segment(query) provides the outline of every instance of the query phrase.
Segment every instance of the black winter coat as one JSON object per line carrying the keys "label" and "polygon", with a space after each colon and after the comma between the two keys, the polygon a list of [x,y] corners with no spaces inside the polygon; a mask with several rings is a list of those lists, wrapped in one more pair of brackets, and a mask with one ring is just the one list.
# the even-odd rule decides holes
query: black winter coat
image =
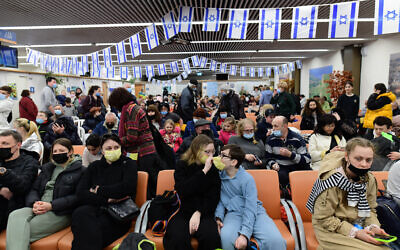
{"label": "black winter coat", "polygon": [[244,112],[244,105],[237,94],[236,95],[234,91],[230,91],[227,95],[223,96],[221,99],[220,107],[225,107],[228,111],[228,115],[233,115],[236,120],[238,120],[242,118],[246,118],[246,116]]}
{"label": "black winter coat", "polygon": [[196,107],[196,105],[194,91],[188,86],[182,91],[181,96],[179,102],[179,110],[178,112],[181,117],[182,118],[184,123],[186,123],[191,120],[193,119],[193,112],[195,111]]}
{"label": "black winter coat", "polygon": [[[300,127],[301,130],[314,130],[315,128],[315,120],[314,116],[311,115],[309,116],[303,113],[301,122]],[[320,115],[317,114],[317,121],[320,116]]]}
{"label": "black winter coat", "polygon": [[[84,170],[82,166],[82,162],[80,160],[76,160],[70,165],[62,172],[57,176],[53,191],[52,210],[56,215],[63,215],[72,214],[73,210],[77,204],[77,200],[76,189],[79,181],[82,175]],[[42,166],[42,170],[40,174],[34,183],[33,186],[26,199],[26,206],[32,207],[35,201],[40,201],[45,191],[46,184],[50,181],[54,170],[56,166],[51,162],[50,162]]]}
{"label": "black winter coat", "polygon": [[47,132],[44,138],[43,139],[44,147],[48,149],[49,149],[55,140],[59,138],[65,138],[69,139],[72,143],[74,145],[82,145],[82,142],[78,135],[77,128],[74,124],[73,120],[69,117],[64,116],[60,116],[55,122],[56,123],[64,126],[65,130],[62,134],[55,134],[52,128],[53,123],[48,126],[47,128]]}

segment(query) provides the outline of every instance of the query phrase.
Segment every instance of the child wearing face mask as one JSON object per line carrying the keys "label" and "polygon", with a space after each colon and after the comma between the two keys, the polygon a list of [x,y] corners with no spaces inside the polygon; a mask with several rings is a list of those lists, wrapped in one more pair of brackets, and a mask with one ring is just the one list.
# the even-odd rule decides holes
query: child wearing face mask
{"label": "child wearing face mask", "polygon": [[176,127],[173,121],[174,120],[169,119],[165,121],[164,125],[164,129],[162,129],[161,128],[160,133],[164,140],[166,144],[168,144],[173,149],[175,153],[179,148],[183,141],[182,137],[181,139],[180,131],[179,127]]}
{"label": "child wearing face mask", "polygon": [[226,118],[223,124],[223,129],[220,131],[219,138],[224,144],[224,145],[228,144],[229,138],[236,135],[235,131],[236,127],[236,122],[234,118],[233,117],[230,117]]}

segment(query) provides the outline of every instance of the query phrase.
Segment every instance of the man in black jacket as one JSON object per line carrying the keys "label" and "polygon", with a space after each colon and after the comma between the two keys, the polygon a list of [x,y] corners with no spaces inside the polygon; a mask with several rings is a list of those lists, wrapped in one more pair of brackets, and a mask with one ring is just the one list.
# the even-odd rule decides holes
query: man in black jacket
{"label": "man in black jacket", "polygon": [[180,99],[179,104],[178,110],[179,114],[183,120],[184,123],[188,123],[187,122],[192,120],[193,118],[193,113],[196,109],[196,105],[195,92],[197,88],[198,82],[197,80],[190,80],[190,82],[186,88],[182,91]]}
{"label": "man in black jacket", "polygon": [[7,224],[8,216],[11,212],[25,206],[25,197],[30,191],[38,172],[39,162],[30,156],[19,152],[22,142],[22,138],[19,133],[11,130],[7,130],[0,133],[0,230],[5,229]]}
{"label": "man in black jacket", "polygon": [[228,110],[228,114],[229,114],[233,115],[236,120],[238,120],[242,118],[246,118],[246,116],[244,112],[244,103],[240,100],[239,96],[235,93],[235,91],[231,89],[226,93],[227,90],[222,89],[222,96],[221,100],[220,107],[224,107]]}

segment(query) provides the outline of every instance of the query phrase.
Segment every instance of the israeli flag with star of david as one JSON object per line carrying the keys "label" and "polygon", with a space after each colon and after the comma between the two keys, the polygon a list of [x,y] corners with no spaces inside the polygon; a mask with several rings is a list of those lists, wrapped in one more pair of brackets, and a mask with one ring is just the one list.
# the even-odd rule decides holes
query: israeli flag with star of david
{"label": "israeli flag with star of david", "polygon": [[217,69],[217,62],[214,60],[210,60],[210,68],[208,68],[212,71],[216,71]]}
{"label": "israeli flag with star of david", "polygon": [[250,67],[249,70],[249,76],[251,77],[255,77],[255,68],[254,67]]}
{"label": "israeli flag with star of david", "polygon": [[112,62],[111,49],[110,47],[103,50],[103,57],[104,63],[106,68],[111,68],[112,66]]}
{"label": "israeli flag with star of david", "polygon": [[243,67],[240,67],[240,76],[245,77],[247,74],[247,70],[245,66],[241,66]]}
{"label": "israeli flag with star of david", "polygon": [[71,59],[67,59],[66,70],[66,74],[70,74],[71,73],[72,65],[72,60]]}
{"label": "israeli flag with star of david", "polygon": [[178,32],[191,32],[192,28],[193,10],[193,8],[191,7],[180,7],[179,10],[178,28]]}
{"label": "israeli flag with star of david", "polygon": [[46,56],[42,53],[40,56],[40,68],[43,70],[45,70],[45,60]]}
{"label": "israeli flag with star of david", "polygon": [[170,62],[170,65],[172,73],[178,73],[179,71],[179,69],[178,62],[176,61],[172,62]]}
{"label": "israeli flag with star of david", "polygon": [[266,76],[269,77],[271,76],[271,71],[272,71],[271,67],[267,67],[266,70]]}
{"label": "israeli flag with star of david", "polygon": [[165,64],[158,64],[158,69],[159,75],[162,75],[160,76],[165,75],[168,73],[166,73],[166,69]]}
{"label": "israeli flag with star of david", "polygon": [[72,60],[72,66],[71,64],[72,70],[72,74],[78,74],[78,61],[77,57],[73,57]]}
{"label": "israeli flag with star of david", "polygon": [[374,35],[378,35],[390,33],[400,32],[400,0],[375,0],[375,12],[374,31]]}
{"label": "israeli flag with star of david", "polygon": [[65,58],[61,58],[60,73],[64,73],[65,74],[66,72],[67,58],[63,57]]}
{"label": "israeli flag with star of david", "polygon": [[301,69],[302,67],[302,61],[300,60],[296,60],[296,65],[298,69]]}
{"label": "israeli flag with star of david", "polygon": [[125,63],[127,61],[126,54],[125,45],[124,41],[120,41],[122,42],[116,44],[117,59],[119,64]]}
{"label": "israeli flag with star of david", "polygon": [[245,9],[231,9],[229,15],[229,22],[227,34],[227,38],[242,39],[246,39],[247,23],[248,22],[249,10]]}
{"label": "israeli flag with star of david", "polygon": [[351,38],[356,37],[357,29],[358,18],[359,8],[359,1],[354,1],[356,2],[352,2],[332,4],[330,8],[330,16],[328,38],[345,38],[349,37]]}
{"label": "israeli flag with star of david", "polygon": [[129,38],[131,48],[132,56],[133,58],[138,56],[142,54],[141,46],[140,42],[140,38],[139,33],[137,33]]}
{"label": "israeli flag with star of david", "polygon": [[200,65],[199,57],[196,55],[195,56],[191,56],[192,63],[193,67],[199,67]]}
{"label": "israeli flag with star of david", "polygon": [[155,24],[153,24],[145,28],[145,33],[147,42],[148,50],[151,50],[159,45],[159,41],[157,31]]}
{"label": "israeli flag with star of david", "polygon": [[162,18],[163,27],[165,39],[168,40],[177,34],[177,29],[173,12],[172,11],[170,12],[164,16]]}
{"label": "israeli flag with star of david", "polygon": [[289,65],[289,69],[291,72],[295,71],[295,63],[294,62],[290,62]]}
{"label": "israeli flag with star of david", "polygon": [[259,67],[258,70],[258,77],[263,77],[263,70],[264,72],[263,67]]}
{"label": "israeli flag with star of david", "polygon": [[92,67],[93,65],[92,72],[97,72],[99,71],[100,73],[100,68],[99,59],[98,52],[95,52],[91,54],[92,62]]}
{"label": "israeli flag with star of david", "polygon": [[280,39],[281,27],[281,17],[282,13],[281,9],[260,9],[259,14],[259,28],[258,39],[261,40],[269,39],[273,39],[275,40]]}
{"label": "israeli flag with star of david", "polygon": [[107,68],[106,71],[106,78],[110,79],[114,79],[115,77],[115,67],[109,67],[111,68]]}
{"label": "israeli flag with star of david", "polygon": [[181,64],[183,69],[183,71],[190,71],[190,67],[188,58],[183,59],[181,60]]}
{"label": "israeli flag with star of david", "polygon": [[227,71],[227,63],[221,63],[220,68],[220,72],[222,73],[226,73]]}
{"label": "israeli flag with star of david", "polygon": [[279,66],[274,66],[274,73],[275,75],[279,75],[280,71],[279,73]]}
{"label": "israeli flag with star of david", "polygon": [[235,76],[236,75],[237,67],[236,65],[231,65],[230,68],[230,73],[228,74]]}
{"label": "israeli flag with star of david", "polygon": [[206,13],[204,15],[203,31],[212,31],[214,32],[219,31],[220,27],[221,11],[219,8],[206,8],[204,13]]}
{"label": "israeli flag with star of david", "polygon": [[206,68],[207,60],[208,59],[204,57],[200,57],[200,65],[198,65],[202,68]]}
{"label": "israeli flag with star of david", "polygon": [[147,76],[149,80],[155,75],[154,72],[154,65],[146,65],[146,76]]}
{"label": "israeli flag with star of david", "polygon": [[315,38],[317,25],[316,21],[318,17],[318,6],[303,6],[301,7],[297,7],[293,9],[292,27],[291,34],[291,38],[295,39],[300,38]]}
{"label": "israeli flag with star of david", "polygon": [[96,70],[92,70],[91,75],[92,77],[96,77],[100,78],[101,76],[101,67],[99,64],[99,68],[95,71]]}
{"label": "israeli flag with star of david", "polygon": [[123,79],[128,79],[128,67],[124,66],[125,67],[120,67],[120,78]]}
{"label": "israeli flag with star of david", "polygon": [[38,58],[38,53],[40,52],[33,50],[30,49],[27,57],[27,62],[30,63],[35,64],[33,65],[37,66]]}
{"label": "israeli flag with star of david", "polygon": [[77,69],[78,69],[76,74],[79,75],[84,75],[83,70],[83,65],[82,61],[78,61],[77,65]]}
{"label": "israeli flag with star of david", "polygon": [[81,57],[82,67],[82,75],[86,75],[84,74],[89,71],[88,60],[88,56],[83,56]]}
{"label": "israeli flag with star of david", "polygon": [[287,74],[288,72],[288,65],[287,64],[283,64],[282,66],[282,70],[283,74]]}
{"label": "israeli flag with star of david", "polygon": [[141,79],[142,77],[142,70],[140,66],[134,66],[133,69],[133,75],[135,79]]}

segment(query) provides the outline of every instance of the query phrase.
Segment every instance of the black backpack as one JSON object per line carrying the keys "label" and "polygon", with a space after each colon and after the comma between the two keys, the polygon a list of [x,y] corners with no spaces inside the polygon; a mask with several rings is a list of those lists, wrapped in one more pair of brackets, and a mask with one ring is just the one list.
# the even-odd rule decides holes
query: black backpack
{"label": "black backpack", "polygon": [[128,236],[124,239],[120,245],[113,248],[113,250],[156,250],[156,248],[155,243],[147,239],[144,235],[140,233],[135,233],[133,232],[128,234]]}
{"label": "black backpack", "polygon": [[378,197],[377,196],[377,201],[378,205],[376,208],[377,215],[378,219],[381,224],[381,228],[383,228],[388,234],[400,237],[400,208],[399,206],[392,196],[386,193],[386,195],[383,195],[383,191],[379,190],[380,191],[382,195]]}

